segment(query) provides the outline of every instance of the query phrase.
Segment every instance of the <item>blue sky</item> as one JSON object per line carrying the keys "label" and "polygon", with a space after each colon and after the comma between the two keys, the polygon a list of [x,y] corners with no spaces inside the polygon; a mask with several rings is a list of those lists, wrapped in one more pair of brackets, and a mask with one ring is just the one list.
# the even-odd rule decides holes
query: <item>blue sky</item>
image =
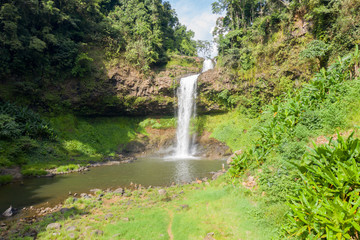
{"label": "blue sky", "polygon": [[181,23],[187,26],[187,28],[193,30],[195,33],[195,40],[212,40],[212,29],[215,25],[216,19],[220,16],[212,14],[211,4],[215,0],[164,0],[170,2],[171,6],[176,12]]}

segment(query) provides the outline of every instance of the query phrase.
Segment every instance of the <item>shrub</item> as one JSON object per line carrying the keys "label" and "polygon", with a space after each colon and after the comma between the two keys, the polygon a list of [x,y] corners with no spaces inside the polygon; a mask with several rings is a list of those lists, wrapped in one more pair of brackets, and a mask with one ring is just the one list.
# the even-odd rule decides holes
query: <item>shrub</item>
{"label": "shrub", "polygon": [[296,197],[292,197],[289,205],[292,210],[289,216],[291,222],[291,226],[287,228],[288,233],[296,235],[302,239],[309,238],[317,239],[321,238],[334,239],[352,239],[357,238],[360,230],[360,211],[359,213],[360,200],[359,196],[360,190],[360,139],[354,139],[352,133],[346,141],[339,133],[337,140],[330,140],[329,144],[318,146],[315,145],[313,150],[303,158],[302,163],[297,166],[300,172],[303,183],[299,192]]}
{"label": "shrub", "polygon": [[40,115],[34,112],[26,107],[20,107],[10,103],[6,103],[0,102],[0,136],[14,137],[23,136],[28,136],[33,138],[48,139],[55,139],[55,134],[49,123],[43,119],[42,119]]}
{"label": "shrub", "polygon": [[12,117],[6,114],[0,114],[0,138],[10,139],[19,137],[19,136],[21,132],[19,128],[19,125],[15,122],[15,118]]}

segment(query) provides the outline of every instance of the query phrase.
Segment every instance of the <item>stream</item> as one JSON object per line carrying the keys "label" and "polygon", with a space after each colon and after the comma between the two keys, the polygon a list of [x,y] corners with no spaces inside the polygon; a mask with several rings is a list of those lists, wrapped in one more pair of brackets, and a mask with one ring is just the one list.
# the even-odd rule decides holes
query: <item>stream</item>
{"label": "stream", "polygon": [[69,196],[69,192],[73,193],[88,193],[91,189],[98,188],[104,190],[108,188],[114,189],[120,187],[129,187],[131,182],[141,185],[145,187],[152,186],[168,186],[173,183],[181,183],[188,182],[205,177],[211,177],[210,172],[220,170],[225,161],[221,160],[198,159],[196,158],[171,160],[160,158],[141,158],[132,163],[109,166],[104,166],[92,168],[88,172],[76,173],[55,176],[54,178],[40,178],[24,179],[22,183],[18,182],[10,184],[0,187],[0,212],[3,212],[11,205],[16,208],[20,208],[32,206],[53,206],[63,201]]}

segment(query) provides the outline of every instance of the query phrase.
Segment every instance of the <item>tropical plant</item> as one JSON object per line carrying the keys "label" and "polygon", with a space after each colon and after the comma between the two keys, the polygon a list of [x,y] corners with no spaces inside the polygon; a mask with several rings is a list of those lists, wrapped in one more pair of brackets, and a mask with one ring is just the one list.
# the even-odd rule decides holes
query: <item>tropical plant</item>
{"label": "tropical plant", "polygon": [[290,198],[289,205],[292,211],[289,215],[292,224],[286,230],[291,234],[304,238],[321,239],[319,238],[334,239],[358,239],[360,230],[360,212],[358,211],[360,206],[359,190],[360,186],[360,139],[353,139],[353,133],[345,140],[339,133],[336,140],[330,139],[329,144],[318,146],[314,145],[314,149],[309,153],[305,155],[301,163],[296,165],[299,169],[302,181],[301,187],[298,195]]}

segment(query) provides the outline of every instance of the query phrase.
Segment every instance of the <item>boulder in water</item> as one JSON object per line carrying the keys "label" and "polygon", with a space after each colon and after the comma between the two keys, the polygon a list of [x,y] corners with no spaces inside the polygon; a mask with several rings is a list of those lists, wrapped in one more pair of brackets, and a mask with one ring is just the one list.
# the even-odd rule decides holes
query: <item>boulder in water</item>
{"label": "boulder in water", "polygon": [[10,217],[16,214],[16,209],[14,209],[11,205],[2,215],[6,217]]}

